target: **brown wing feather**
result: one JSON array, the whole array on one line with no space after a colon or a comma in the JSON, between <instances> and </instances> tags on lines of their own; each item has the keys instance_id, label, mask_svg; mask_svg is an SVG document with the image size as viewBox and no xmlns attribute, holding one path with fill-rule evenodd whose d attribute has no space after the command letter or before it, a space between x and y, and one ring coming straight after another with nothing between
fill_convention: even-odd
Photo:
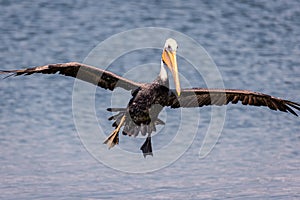
<instances>
[{"instance_id":1,"label":"brown wing feather","mask_svg":"<svg viewBox=\"0 0 300 200\"><path fill-rule=\"evenodd\" d=\"M292 109L300 110L300 104L290 101L274 97L266 94L244 90L220 89L193 88L191 89L185 89L181 90L181 94L178 98L175 94L175 90L170 92L168 101L166 106L171 106L172 108L185 107L199 107L211 105L215 105L219 106L228 104L230 102L233 104L240 102L244 105L262 106L266 106L273 110L278 110L284 112L289 112L297 116L296 112Z\"/></svg>"},{"instance_id":2,"label":"brown wing feather","mask_svg":"<svg viewBox=\"0 0 300 200\"><path fill-rule=\"evenodd\" d=\"M112 90L116 87L120 87L129 90L133 90L141 86L141 84L124 78L117 75L111 72L91 66L85 64L74 62L70 62L68 63L64 63L52 64L30 68L18 70L8 70L10 71L0 70L0 74L8 74L16 76L23 75L30 75L35 73L50 74L54 74L58 73L66 76L70 76L96 85L106 89Z\"/></svg>"}]
</instances>

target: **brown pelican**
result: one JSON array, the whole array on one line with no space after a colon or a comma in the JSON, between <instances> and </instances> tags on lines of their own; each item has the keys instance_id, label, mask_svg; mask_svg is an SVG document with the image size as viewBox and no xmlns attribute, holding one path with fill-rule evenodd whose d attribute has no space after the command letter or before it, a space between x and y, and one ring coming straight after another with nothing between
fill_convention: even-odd
<instances>
[{"instance_id":1,"label":"brown pelican","mask_svg":"<svg viewBox=\"0 0 300 200\"><path fill-rule=\"evenodd\" d=\"M182 89L180 85L176 58L177 42L170 38L166 40L162 53L161 60L161 68L158 77L151 83L138 83L119 76L111 72L81 63L73 62L57 64L53 64L18 70L1 70L0 73L18 76L19 75L29 75L34 73L51 74L59 73L66 76L70 76L88 82L105 89L113 90L118 87L131 91L132 96L126 108L108 108L107 110L113 112L119 112L108 119L116 121L112 125L116 128L107 138L104 142L110 148L119 143L119 131L123 126L123 135L136 136L140 133L147 136L145 141L141 148L144 156L148 155L152 155L151 133L156 131L156 125L165 123L157 117L164 106L165 107L177 108L182 107L199 107L211 105L221 106L230 103L235 104L240 101L243 105L264 106L268 107L273 110L277 110L291 113L298 116L293 109L300 110L300 104L287 100L278 98L265 94L244 90L222 89L193 88L187 89ZM169 89L169 82L167 68L172 73L175 84L175 89Z\"/></svg>"}]
</instances>

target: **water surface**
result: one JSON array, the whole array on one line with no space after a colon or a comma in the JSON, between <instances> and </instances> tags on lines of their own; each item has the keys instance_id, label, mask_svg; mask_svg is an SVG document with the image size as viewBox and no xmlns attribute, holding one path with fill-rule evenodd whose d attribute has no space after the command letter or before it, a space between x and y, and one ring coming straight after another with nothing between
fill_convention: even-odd
<instances>
[{"instance_id":1,"label":"water surface","mask_svg":"<svg viewBox=\"0 0 300 200\"><path fill-rule=\"evenodd\" d=\"M74 125L72 110L73 79L60 76L35 76L12 78L0 81L0 133L0 195L1 199L74 199L78 198L93 199L222 199L226 198L241 199L300 199L300 157L299 152L300 138L299 118L289 114L271 111L267 109L238 106L228 106L224 128L220 139L211 153L204 159L199 159L198 154L209 120L209 108L201 109L202 124L192 145L181 158L168 167L151 173L139 174L124 173L110 168L100 163L89 154L81 143ZM130 1L121 4L117 1L104 2L100 1L41 1L0 1L0 53L1 69L10 69L52 63L74 61L82 62L88 53L100 42L114 34L134 28L151 26L170 28L190 36L204 47L216 63L222 75L226 87L255 90L299 102L300 74L300 25L299 12L300 4L296 1L212 1L158 1L150 3ZM97 116L103 117L103 126L106 131L111 132L110 122L104 122L109 115L101 105L109 105L108 91L97 90L97 99L100 105L97 109ZM149 57L141 57L135 54L115 62L129 67L133 63L150 62L153 57L160 58L159 51L148 51ZM124 148L136 152L143 140L122 137ZM155 136L153 143L159 148L162 143L172 137L172 129L166 133ZM114 68L114 72L124 73L123 69ZM203 80L199 80L199 85L204 87ZM140 162L146 162L142 156ZM185 132L189 138L189 130Z\"/></svg>"}]
</instances>

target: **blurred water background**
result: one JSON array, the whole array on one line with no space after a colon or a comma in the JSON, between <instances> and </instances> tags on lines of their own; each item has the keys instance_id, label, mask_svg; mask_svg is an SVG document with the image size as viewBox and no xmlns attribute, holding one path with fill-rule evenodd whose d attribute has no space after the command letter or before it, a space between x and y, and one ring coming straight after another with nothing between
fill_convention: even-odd
<instances>
[{"instance_id":1,"label":"blurred water background","mask_svg":"<svg viewBox=\"0 0 300 200\"><path fill-rule=\"evenodd\" d=\"M209 118L209 108L201 108L202 123L192 145L177 161L166 167L155 172L139 174L124 173L110 168L93 158L81 143L74 124L72 109L72 96L74 79L61 76L47 76L35 75L31 77L22 77L0 80L0 199L7 199L184 199L300 199L300 135L299 118L289 114L272 111L264 108L244 107L240 105L228 105L223 132L217 144L211 153L203 159L199 159L198 151L202 143ZM181 32L192 38L204 47L218 66L226 88L249 89L300 102L300 2L295 0L287 1L280 0L270 1L147 1L85 1L81 0L63 1L16 1L0 0L0 52L1 69L12 69L53 63L75 61L82 62L90 51L102 41L114 34L134 28L150 27L165 27ZM110 123L106 119L109 115L105 110L110 101L107 97L111 92L98 89L97 94L97 115L104 120L101 124L106 133L112 130ZM129 67L135 62L145 63L153 61L153 57L157 58L159 65L160 51L148 51L149 57L136 53L116 63ZM121 136L123 142L130 144L125 149L139 152L138 147L127 142L135 140ZM155 136L153 143L170 139L170 133ZM115 67L113 72L124 73L123 69ZM206 87L201 79L198 86ZM146 159L155 161L155 156ZM186 130L187 138L190 130ZM136 144L141 145L142 139Z\"/></svg>"}]
</instances>

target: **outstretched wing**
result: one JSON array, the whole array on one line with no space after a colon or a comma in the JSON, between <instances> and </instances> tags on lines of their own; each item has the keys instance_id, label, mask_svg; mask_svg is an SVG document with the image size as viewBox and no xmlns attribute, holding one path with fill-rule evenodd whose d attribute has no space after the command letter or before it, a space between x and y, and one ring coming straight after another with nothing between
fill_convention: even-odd
<instances>
[{"instance_id":1,"label":"outstretched wing","mask_svg":"<svg viewBox=\"0 0 300 200\"><path fill-rule=\"evenodd\" d=\"M171 90L166 106L171 106L171 108L186 107L200 107L204 106L215 105L219 106L228 104L230 101L233 105L240 101L243 105L266 106L273 110L278 110L284 112L289 112L297 116L296 112L292 109L300 110L300 104L290 101L270 96L262 93L254 92L246 90L219 89L194 88L190 89L185 89L181 90L181 95L177 98L175 91Z\"/></svg>"},{"instance_id":2,"label":"outstretched wing","mask_svg":"<svg viewBox=\"0 0 300 200\"><path fill-rule=\"evenodd\" d=\"M85 64L74 62L70 62L68 63L63 63L53 64L18 70L0 70L0 74L8 74L16 76L23 75L30 75L35 73L50 74L54 74L58 73L66 76L70 76L96 85L106 89L112 90L117 87L123 88L127 90L133 90L141 86L141 84L127 79L119 76L111 72L91 66Z\"/></svg>"}]
</instances>

